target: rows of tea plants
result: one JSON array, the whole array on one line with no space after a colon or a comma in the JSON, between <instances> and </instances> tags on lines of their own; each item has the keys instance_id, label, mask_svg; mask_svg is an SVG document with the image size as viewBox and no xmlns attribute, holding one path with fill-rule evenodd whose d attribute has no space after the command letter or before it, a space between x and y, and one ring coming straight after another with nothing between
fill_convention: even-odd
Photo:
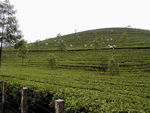
<instances>
[{"instance_id":1,"label":"rows of tea plants","mask_svg":"<svg viewBox=\"0 0 150 113\"><path fill-rule=\"evenodd\" d=\"M57 58L57 64L56 68L50 68L46 58L50 52L34 52L30 53L27 59L26 58L22 66L21 60L16 54L12 52L9 58L6 53L4 53L3 62L2 68L0 74L0 80L8 80L8 95L14 103L20 100L20 96L21 88L25 86L29 87L29 96L30 108L34 108L35 103L40 103L43 105L47 105L51 106L51 110L53 108L55 99L61 98L65 100L65 111L70 113L71 112L109 112L121 112L125 111L136 112L150 112L150 88L149 63L150 57L149 50L107 50L103 51L74 51L60 52L62 53L56 51L51 53L55 54ZM114 56L116 58L120 66L120 74L113 76L108 73L107 68L106 71L96 69L95 70L91 67L99 67L103 66L108 63L110 57ZM85 69L86 65L88 69Z\"/></svg>"},{"instance_id":2,"label":"rows of tea plants","mask_svg":"<svg viewBox=\"0 0 150 113\"><path fill-rule=\"evenodd\" d=\"M97 44L96 44L98 48L103 48L108 47L108 44L113 45L111 44L115 44L118 47L149 47L150 45L150 31L148 30L137 29L131 28L105 28L103 29L99 29L91 30L80 32L75 33L67 35L57 37L48 39L41 41L36 41L35 43L31 43L29 47L31 49L50 50L48 49L55 50L59 50L59 45L60 41L64 41L63 42L66 46L66 48L70 50L81 49L94 49L95 47L94 41L95 42L96 40ZM109 40L107 39L111 39L111 41ZM126 35L123 35L124 34Z\"/></svg>"},{"instance_id":3,"label":"rows of tea plants","mask_svg":"<svg viewBox=\"0 0 150 113\"><path fill-rule=\"evenodd\" d=\"M39 67L41 66L50 67L48 61L49 54L51 54L55 56L56 58L56 62L57 68L71 68L90 69L101 69L106 68L107 70L107 65L109 61L112 57L114 57L122 70L122 71L126 70L127 71L139 71L143 70L148 71L150 56L150 50L148 49L119 49L111 50L113 49L109 49L107 50L103 50L79 51L61 51L63 52L58 51L40 52L29 52L27 56L28 57L24 59L24 61L23 65L34 66ZM22 65L21 62L21 58L18 57L16 53L9 53L8 55L7 51L5 54L4 52L4 56L3 60L4 64L15 64Z\"/></svg>"},{"instance_id":4,"label":"rows of tea plants","mask_svg":"<svg viewBox=\"0 0 150 113\"><path fill-rule=\"evenodd\" d=\"M98 75L94 77L90 77L87 75L84 77L86 78L78 79L79 73L81 77L85 72L76 73L72 71L74 74L70 74L68 70L67 70L66 74L64 69L63 71L64 75L43 75L43 77L37 76L38 79L34 79L36 75L31 75L31 79L29 76L27 79L26 75L19 77L12 76L10 75L4 76L0 76L1 80L7 80L10 86L9 85L10 92L8 89L8 97L14 97L10 99L18 100L19 102L18 92L21 92L21 88L24 86L28 86L31 91L35 91L31 95L30 100L34 106L34 102L40 101L40 103L44 103L42 100L47 97L47 99L51 98L47 104L51 103L51 108L53 105L53 101L56 99L60 98L65 99L66 112L82 112L80 111L87 112L91 111L95 112L102 111L106 112L115 111L142 111L149 112L150 108L149 99L150 101L149 94L150 90L149 89L150 85L149 87L150 81L146 78L150 77L148 75L144 77L139 76L135 75L129 75L128 73L128 76L125 75L121 77L116 77L108 76L109 75L102 76ZM54 79L53 76L56 76L57 79ZM47 95L51 95L52 96L48 98ZM92 76L92 73L90 73L90 76ZM43 78L45 78L46 76L47 80ZM24 71L27 72L27 70Z\"/></svg>"}]
</instances>

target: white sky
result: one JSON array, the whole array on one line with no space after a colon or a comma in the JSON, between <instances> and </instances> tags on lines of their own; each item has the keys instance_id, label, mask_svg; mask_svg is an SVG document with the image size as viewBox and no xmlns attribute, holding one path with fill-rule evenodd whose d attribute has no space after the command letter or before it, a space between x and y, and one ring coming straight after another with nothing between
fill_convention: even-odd
<instances>
[{"instance_id":1,"label":"white sky","mask_svg":"<svg viewBox=\"0 0 150 113\"><path fill-rule=\"evenodd\" d=\"M129 25L134 28L149 29L150 31L150 0L10 0L11 4L12 4L16 7L15 8L17 11L16 15L19 22L20 29L22 30L24 37L24 39L28 41L29 42L33 42L37 40L43 40L47 38L51 38L56 36L59 32L62 35L66 34L75 33L74 32L76 28L78 32L87 30L103 28L108 27L125 27Z\"/></svg>"}]
</instances>

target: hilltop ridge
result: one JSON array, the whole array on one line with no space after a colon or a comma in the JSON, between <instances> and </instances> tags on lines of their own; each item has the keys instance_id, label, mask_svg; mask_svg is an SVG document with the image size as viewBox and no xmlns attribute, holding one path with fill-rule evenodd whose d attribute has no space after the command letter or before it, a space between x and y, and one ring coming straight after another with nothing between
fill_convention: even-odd
<instances>
[{"instance_id":1,"label":"hilltop ridge","mask_svg":"<svg viewBox=\"0 0 150 113\"><path fill-rule=\"evenodd\" d=\"M131 28L104 28L102 29L89 30L75 33L61 36L44 40L42 41L38 41L34 43L31 43L29 48L32 49L47 49L57 50L60 42L65 44L65 45L68 50L77 49L94 49L97 44L97 48L108 48L113 45L116 47L120 48L127 47L150 47L150 31L148 30L139 29Z\"/></svg>"}]
</instances>

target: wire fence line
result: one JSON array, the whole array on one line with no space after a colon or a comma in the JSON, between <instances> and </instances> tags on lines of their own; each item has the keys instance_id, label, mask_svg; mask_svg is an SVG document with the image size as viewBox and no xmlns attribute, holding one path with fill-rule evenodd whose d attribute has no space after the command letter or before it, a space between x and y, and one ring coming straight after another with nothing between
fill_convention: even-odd
<instances>
[{"instance_id":1,"label":"wire fence line","mask_svg":"<svg viewBox=\"0 0 150 113\"><path fill-rule=\"evenodd\" d=\"M0 102L1 103L0 108L0 113L15 113L13 112L18 113L52 113L52 111L50 111L50 105L49 108L39 104L40 103L34 103L32 107L34 106L34 108L31 108L30 103L31 105L32 101L28 99L28 94L30 90L26 87L24 87L22 88L22 92L20 92L17 94L16 95L19 96L19 99L14 101L13 96L10 94L5 93L8 91L8 90L13 92L13 89L9 87L7 87L7 82L5 81L0 81L0 95L2 102ZM55 101L55 113L64 113L64 100L60 99L56 100ZM10 109L11 111L11 112L9 111ZM12 94L14 95L16 94Z\"/></svg>"},{"instance_id":2,"label":"wire fence line","mask_svg":"<svg viewBox=\"0 0 150 113\"><path fill-rule=\"evenodd\" d=\"M6 99L7 107L8 107L14 111L16 112L14 113L19 113L17 112L21 110L20 105L20 100L17 100L14 102L11 96L9 95L7 95L7 101ZM49 109L48 109L45 107L39 104L35 103L34 102L34 107L39 109L35 111L37 112L40 108L40 111L42 111L42 113L49 113ZM28 112L30 113L34 113L36 112L30 109L28 109ZM7 86L7 91L10 90L8 91L13 91L12 88L8 87ZM20 97L21 100L21 93L17 95ZM28 104L29 104L32 102L28 100ZM1 83L3 83L2 81ZM14 105L15 104L15 107ZM17 108L19 109L16 109Z\"/></svg>"}]
</instances>

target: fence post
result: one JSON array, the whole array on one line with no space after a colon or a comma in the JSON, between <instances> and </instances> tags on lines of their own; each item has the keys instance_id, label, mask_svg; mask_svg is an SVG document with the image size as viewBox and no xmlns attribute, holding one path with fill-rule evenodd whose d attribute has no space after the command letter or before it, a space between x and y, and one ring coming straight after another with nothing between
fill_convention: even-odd
<instances>
[{"instance_id":1,"label":"fence post","mask_svg":"<svg viewBox=\"0 0 150 113\"><path fill-rule=\"evenodd\" d=\"M6 112L5 111L6 101L6 95L7 83L5 80L3 83L3 85L2 98L2 113Z\"/></svg>"},{"instance_id":2,"label":"fence post","mask_svg":"<svg viewBox=\"0 0 150 113\"><path fill-rule=\"evenodd\" d=\"M21 113L27 113L28 111L27 98L27 94L28 88L27 87L23 87L22 92L21 105Z\"/></svg>"},{"instance_id":3,"label":"fence post","mask_svg":"<svg viewBox=\"0 0 150 113\"><path fill-rule=\"evenodd\" d=\"M64 113L64 100L60 99L56 100L55 101L55 113Z\"/></svg>"},{"instance_id":4,"label":"fence post","mask_svg":"<svg viewBox=\"0 0 150 113\"><path fill-rule=\"evenodd\" d=\"M2 102L3 104L6 103L6 95L7 83L5 80L3 83L3 91L2 98Z\"/></svg>"}]
</instances>

